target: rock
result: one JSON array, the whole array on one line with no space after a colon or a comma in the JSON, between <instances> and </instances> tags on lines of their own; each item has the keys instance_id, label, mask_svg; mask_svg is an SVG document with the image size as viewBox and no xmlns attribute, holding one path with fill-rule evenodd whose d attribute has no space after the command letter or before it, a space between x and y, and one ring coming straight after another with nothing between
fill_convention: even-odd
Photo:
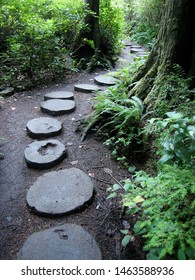
<instances>
[{"instance_id":1,"label":"rock","mask_svg":"<svg viewBox=\"0 0 195 280\"><path fill-rule=\"evenodd\" d=\"M116 78L109 76L104 75L100 75L96 77L95 76L94 81L95 83L102 86L112 86L116 84L118 80Z\"/></svg>"},{"instance_id":2,"label":"rock","mask_svg":"<svg viewBox=\"0 0 195 280\"><path fill-rule=\"evenodd\" d=\"M57 116L61 115L74 111L76 106L74 101L70 100L50 99L52 100L48 100L41 103L41 111L48 114L53 116Z\"/></svg>"},{"instance_id":3,"label":"rock","mask_svg":"<svg viewBox=\"0 0 195 280\"><path fill-rule=\"evenodd\" d=\"M45 102L46 100L55 99L60 99L65 100L69 99L73 100L74 98L74 94L72 92L62 91L55 91L53 92L52 92L45 94L44 98Z\"/></svg>"},{"instance_id":4,"label":"rock","mask_svg":"<svg viewBox=\"0 0 195 280\"><path fill-rule=\"evenodd\" d=\"M43 117L39 118L36 118L29 121L26 126L27 133L30 137L38 139L45 137L50 137L58 135L62 130L62 123L59 121L53 118Z\"/></svg>"},{"instance_id":5,"label":"rock","mask_svg":"<svg viewBox=\"0 0 195 280\"><path fill-rule=\"evenodd\" d=\"M56 215L61 215L73 212L82 208L89 202L91 201L93 196L94 190L93 184L89 176L82 171L76 168L70 168L66 169L57 171L49 172L39 177L35 183L31 186L27 194L27 203L31 210L37 214L49 216Z\"/></svg>"},{"instance_id":6,"label":"rock","mask_svg":"<svg viewBox=\"0 0 195 280\"><path fill-rule=\"evenodd\" d=\"M6 97L10 96L14 94L14 88L12 87L9 87L5 88L6 89L0 91L0 96L5 97Z\"/></svg>"},{"instance_id":7,"label":"rock","mask_svg":"<svg viewBox=\"0 0 195 280\"><path fill-rule=\"evenodd\" d=\"M78 84L74 86L74 90L77 91L85 93L91 93L99 90L101 89L97 86L92 84Z\"/></svg>"},{"instance_id":8,"label":"rock","mask_svg":"<svg viewBox=\"0 0 195 280\"><path fill-rule=\"evenodd\" d=\"M66 154L66 149L64 145L60 142L57 140L48 140L46 141L37 141L32 143L28 145L24 152L25 156L25 160L28 167L30 168L30 167L39 169L43 169L47 168L52 167L59 163L65 158Z\"/></svg>"},{"instance_id":9,"label":"rock","mask_svg":"<svg viewBox=\"0 0 195 280\"><path fill-rule=\"evenodd\" d=\"M22 260L100 260L102 259L100 250L94 238L85 230L81 226L74 224L66 224L58 226L38 232L36 232L29 236L20 250L17 255L17 259Z\"/></svg>"}]
</instances>

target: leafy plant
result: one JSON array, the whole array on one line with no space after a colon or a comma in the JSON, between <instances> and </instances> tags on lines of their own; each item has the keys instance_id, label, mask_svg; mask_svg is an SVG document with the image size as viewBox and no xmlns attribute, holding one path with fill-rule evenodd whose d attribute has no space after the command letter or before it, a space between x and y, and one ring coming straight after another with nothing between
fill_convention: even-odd
<instances>
[{"instance_id":1,"label":"leafy plant","mask_svg":"<svg viewBox=\"0 0 195 280\"><path fill-rule=\"evenodd\" d=\"M136 172L132 179L127 179L123 181L123 185L122 187L118 184L108 189L110 199L118 195L118 191L122 189L124 193L123 198L123 205L128 208L127 213L129 215L134 215L138 212L140 217L134 226L134 231L136 235L142 235L145 241L144 250L147 251L147 259L195 259L195 231L194 227L195 219L194 215L195 207L194 197L195 195L195 175L193 169L189 169L189 167L179 167L176 165L165 165L159 169L159 174L155 177L151 177L143 171ZM128 230L123 230L122 232L125 236L122 243L125 248L132 239L132 237Z\"/></svg>"},{"instance_id":2,"label":"leafy plant","mask_svg":"<svg viewBox=\"0 0 195 280\"><path fill-rule=\"evenodd\" d=\"M169 118L162 119L158 118L154 118L149 120L149 125L144 129L148 133L156 133L160 134L160 138L158 142L160 147L160 151L159 152L162 156L159 163L163 163L171 161L179 164L183 163L193 165L195 157L195 117L184 117L182 113L170 112L166 114Z\"/></svg>"},{"instance_id":3,"label":"leafy plant","mask_svg":"<svg viewBox=\"0 0 195 280\"><path fill-rule=\"evenodd\" d=\"M145 244L144 248L148 253L148 259L164 259L168 258L179 259L195 259L195 232L194 227L195 219L194 215L195 205L194 201L195 189L195 175L192 168L191 170L187 167L179 167L176 165L165 165L159 170L159 174L155 177L151 177L142 171L136 173L133 182L127 181L125 183L128 187L124 196L124 205L129 208L128 213L131 214L139 211L142 213L142 217L136 222L134 229L136 234L141 234L145 239Z\"/></svg>"},{"instance_id":4,"label":"leafy plant","mask_svg":"<svg viewBox=\"0 0 195 280\"><path fill-rule=\"evenodd\" d=\"M119 90L120 86L116 86L106 90L103 94L99 94L94 100L96 102L94 106L94 114L90 117L89 126L91 129L91 124L95 127L96 133L100 135L106 136L107 140L105 142L112 150L112 155L115 156L118 154L127 156L126 152L128 151L130 144L135 137L137 137L137 127L142 116L143 109L143 105L141 101L138 97L134 96L129 99L126 92L121 89L121 91Z\"/></svg>"},{"instance_id":5,"label":"leafy plant","mask_svg":"<svg viewBox=\"0 0 195 280\"><path fill-rule=\"evenodd\" d=\"M128 96L128 86L131 82L135 73L140 66L144 62L139 60L134 63L128 68L124 68L114 75L120 81L114 86L109 88L102 93L98 93L97 97L93 99L94 103L93 107L94 111L87 119L82 139L84 139L86 135L89 130L94 129L98 135L103 136L105 140L105 144L112 150L112 155L119 158L117 160L123 161L125 165L128 165L128 161L127 159L129 155L132 142L137 144L140 140L139 135L139 125L142 115L144 108L142 102L138 97L134 96L130 98Z\"/></svg>"}]
</instances>

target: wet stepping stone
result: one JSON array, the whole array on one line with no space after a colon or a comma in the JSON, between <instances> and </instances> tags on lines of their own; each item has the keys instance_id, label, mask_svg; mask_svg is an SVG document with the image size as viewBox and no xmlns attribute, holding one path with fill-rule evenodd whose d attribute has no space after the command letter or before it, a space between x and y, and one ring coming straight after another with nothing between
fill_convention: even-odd
<instances>
[{"instance_id":1,"label":"wet stepping stone","mask_svg":"<svg viewBox=\"0 0 195 280\"><path fill-rule=\"evenodd\" d=\"M74 111L76 106L74 101L70 100L52 99L50 100L48 100L41 103L41 111L48 114L53 116L57 116L61 115Z\"/></svg>"},{"instance_id":2,"label":"wet stepping stone","mask_svg":"<svg viewBox=\"0 0 195 280\"><path fill-rule=\"evenodd\" d=\"M49 172L39 177L35 183L31 186L27 194L27 203L31 211L39 215L47 216L60 215L67 214L79 210L92 200L94 189L93 184L89 176L79 169L75 168L70 168L62 170Z\"/></svg>"},{"instance_id":3,"label":"wet stepping stone","mask_svg":"<svg viewBox=\"0 0 195 280\"><path fill-rule=\"evenodd\" d=\"M52 167L59 163L65 158L66 154L66 149L64 145L60 142L57 140L46 140L44 141L36 141L28 145L24 152L25 158L26 163L29 168L32 168L43 169Z\"/></svg>"},{"instance_id":4,"label":"wet stepping stone","mask_svg":"<svg viewBox=\"0 0 195 280\"><path fill-rule=\"evenodd\" d=\"M57 135L62 131L62 123L59 121L53 118L43 117L39 118L36 118L29 121L26 126L27 132L28 135L33 138L39 139L39 138L56 136Z\"/></svg>"},{"instance_id":5,"label":"wet stepping stone","mask_svg":"<svg viewBox=\"0 0 195 280\"><path fill-rule=\"evenodd\" d=\"M92 93L101 89L97 86L92 84L78 84L74 86L74 90L77 91L85 93Z\"/></svg>"},{"instance_id":6,"label":"wet stepping stone","mask_svg":"<svg viewBox=\"0 0 195 280\"><path fill-rule=\"evenodd\" d=\"M104 75L100 75L96 77L95 76L94 81L95 83L102 86L112 86L116 84L118 80L116 78L109 76Z\"/></svg>"},{"instance_id":7,"label":"wet stepping stone","mask_svg":"<svg viewBox=\"0 0 195 280\"><path fill-rule=\"evenodd\" d=\"M64 91L56 91L48 93L44 96L44 98L45 102L46 100L55 99L60 99L64 100L71 99L73 100L74 98L74 94L72 92Z\"/></svg>"},{"instance_id":8,"label":"wet stepping stone","mask_svg":"<svg viewBox=\"0 0 195 280\"><path fill-rule=\"evenodd\" d=\"M52 228L37 232L34 233L28 237L23 246L17 254L17 259L22 260L102 260L100 249L92 235L90 234L80 226L75 224L65 224L58 226Z\"/></svg>"}]
</instances>

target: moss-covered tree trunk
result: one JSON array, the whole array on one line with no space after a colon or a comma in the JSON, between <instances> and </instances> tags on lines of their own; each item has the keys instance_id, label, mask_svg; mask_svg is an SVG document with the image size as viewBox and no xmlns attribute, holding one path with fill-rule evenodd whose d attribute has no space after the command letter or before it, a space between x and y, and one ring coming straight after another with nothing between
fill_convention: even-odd
<instances>
[{"instance_id":1,"label":"moss-covered tree trunk","mask_svg":"<svg viewBox=\"0 0 195 280\"><path fill-rule=\"evenodd\" d=\"M195 18L194 14L195 10L195 0L166 0L159 31L156 43L153 48L146 62L137 74L133 82L134 86L130 88L129 96L136 95L142 99L146 105L150 107L158 98L156 89L161 83L163 79L172 69L173 65L177 64L180 65L187 75L194 76L195 74ZM195 84L195 79L193 79L193 83Z\"/></svg>"}]
</instances>

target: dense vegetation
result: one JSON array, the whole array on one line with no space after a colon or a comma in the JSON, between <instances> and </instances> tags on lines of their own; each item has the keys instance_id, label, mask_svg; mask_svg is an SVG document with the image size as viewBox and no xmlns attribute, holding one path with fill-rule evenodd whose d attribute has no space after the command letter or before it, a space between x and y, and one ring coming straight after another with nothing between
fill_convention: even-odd
<instances>
[{"instance_id":1,"label":"dense vegetation","mask_svg":"<svg viewBox=\"0 0 195 280\"><path fill-rule=\"evenodd\" d=\"M163 6L165 1L163 0L155 0L157 1L151 0L124 0L125 4L124 5L125 22L126 24L125 29L126 33L132 40L137 42L140 44L145 46L150 49L153 45L155 41L157 34L162 13Z\"/></svg>"},{"instance_id":2,"label":"dense vegetation","mask_svg":"<svg viewBox=\"0 0 195 280\"><path fill-rule=\"evenodd\" d=\"M180 65L174 64L169 72L158 77L158 81L153 88L153 94L148 105L140 96L130 94L132 87L135 83L135 79L145 64L145 59L139 58L132 64L115 74L119 81L116 86L111 87L94 99L94 114L88 118L85 133L92 128L99 135L105 139L105 144L112 150L112 155L128 169L130 174L128 179L108 189L108 198L121 197L121 204L127 208L126 215L137 219L133 232L128 230L122 231L124 235L123 243L124 247L133 240L133 235L142 235L144 242L144 248L148 259L195 259L195 201L195 178L193 169L195 162L195 108L194 95L195 91L191 76L186 74ZM123 35L151 48L157 36L164 0L138 0L110 1L102 0L100 10L100 30L102 38L108 45L107 58L96 52L89 59L74 57L79 48L88 45L94 48L94 42L81 36L89 29L85 24L86 9L82 0L71 1L55 0L24 1L20 0L1 1L0 28L0 72L4 74L0 78L1 87L11 85L20 89L64 75L69 69L77 71L79 66L106 65L108 57L110 60L117 53L123 28ZM125 19L125 25L122 19L122 11Z\"/></svg>"},{"instance_id":3,"label":"dense vegetation","mask_svg":"<svg viewBox=\"0 0 195 280\"><path fill-rule=\"evenodd\" d=\"M28 0L2 0L0 6L0 35L1 39L0 46L0 71L2 74L0 78L1 87L11 85L20 90L28 87L35 86L39 83L46 82L61 76L65 76L67 71L78 69L79 65L85 65L90 61L82 61L78 62L81 58L77 57L77 62L74 61L75 55L79 48L88 44L93 46L93 42L86 39L82 34L89 29L85 24L85 19L87 11L83 0L78 0L74 1L68 0L40 0L36 1ZM102 0L100 8L100 30L102 37L108 44L108 60L115 54L118 47L118 41L120 33L121 19L121 13L116 6L112 6L111 1ZM93 61L95 64L99 64L94 58Z\"/></svg>"}]
</instances>

